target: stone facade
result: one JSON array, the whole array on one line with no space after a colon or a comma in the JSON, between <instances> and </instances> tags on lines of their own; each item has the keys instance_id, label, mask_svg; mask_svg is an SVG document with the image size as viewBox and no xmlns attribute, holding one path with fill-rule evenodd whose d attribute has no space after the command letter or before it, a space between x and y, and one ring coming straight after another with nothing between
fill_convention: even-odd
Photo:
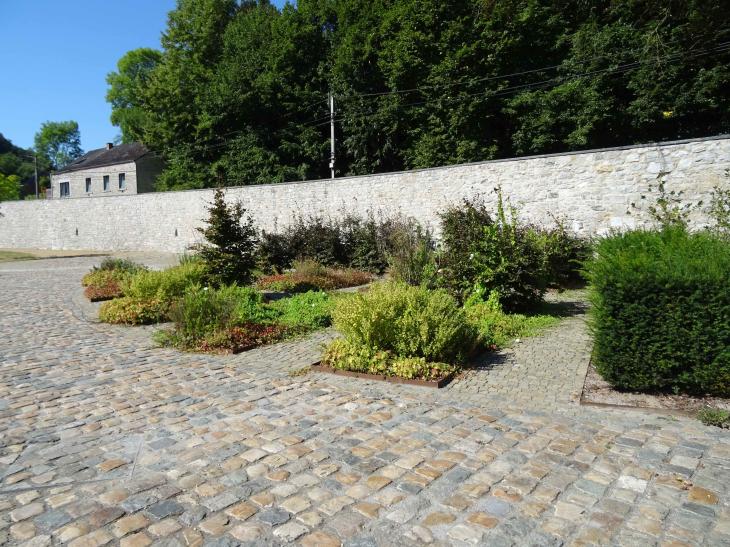
<instances>
[{"instance_id":1,"label":"stone facade","mask_svg":"<svg viewBox=\"0 0 730 547\"><path fill-rule=\"evenodd\" d=\"M126 163L56 174L51 175L51 185L53 198L59 198L64 197L61 192L60 184L69 183L69 198L92 197L131 194L136 194L140 192L137 181L137 164L133 161ZM119 174L124 174L125 184L123 189L119 188ZM104 191L103 182L104 175L109 177L109 188ZM89 192L86 191L86 179L91 179L91 188Z\"/></svg>"},{"instance_id":2,"label":"stone facade","mask_svg":"<svg viewBox=\"0 0 730 547\"><path fill-rule=\"evenodd\" d=\"M337 216L347 212L385 214L399 213L417 219L437 232L439 212L465 198L480 195L494 204L496 186L501 186L505 197L520 209L520 216L528 221L547 224L557 217L578 233L586 235L644 224L648 219L640 214L628 215L632 202L638 202L661 173L666 173L671 189L683 191L686 200L707 202L712 188L726 180L724 172L730 168L730 136L716 138L484 162L404 172L303 182L237 187L228 189L228 198L241 200L260 228L270 231L281 229L299 215L315 214ZM58 249L183 251L201 238L196 230L206 216L205 206L212 200L213 190L114 195L104 199L94 193L91 198L2 203L0 210L0 248L39 248ZM698 212L693 221L698 224L704 223L703 212Z\"/></svg>"}]
</instances>

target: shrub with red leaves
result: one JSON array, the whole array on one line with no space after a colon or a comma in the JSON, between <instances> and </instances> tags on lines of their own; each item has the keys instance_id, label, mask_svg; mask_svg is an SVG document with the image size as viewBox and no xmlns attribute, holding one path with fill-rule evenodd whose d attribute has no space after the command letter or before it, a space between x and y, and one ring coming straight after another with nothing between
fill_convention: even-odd
<instances>
[{"instance_id":1,"label":"shrub with red leaves","mask_svg":"<svg viewBox=\"0 0 730 547\"><path fill-rule=\"evenodd\" d=\"M85 286L84 296L93 302L99 301L103 301L121 297L123 294L119 281L110 277L99 284Z\"/></svg>"},{"instance_id":2,"label":"shrub with red leaves","mask_svg":"<svg viewBox=\"0 0 730 547\"><path fill-rule=\"evenodd\" d=\"M239 353L245 351L280 340L286 336L288 330L285 326L272 324L247 323L241 326L229 328L223 331L219 331L203 340L198 349L205 352L222 352Z\"/></svg>"}]
</instances>

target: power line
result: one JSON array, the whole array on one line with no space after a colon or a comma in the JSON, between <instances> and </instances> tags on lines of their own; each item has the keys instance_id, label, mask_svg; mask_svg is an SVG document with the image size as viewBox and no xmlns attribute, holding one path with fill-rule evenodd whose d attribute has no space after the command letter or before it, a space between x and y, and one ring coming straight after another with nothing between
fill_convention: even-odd
<instances>
[{"instance_id":1,"label":"power line","mask_svg":"<svg viewBox=\"0 0 730 547\"><path fill-rule=\"evenodd\" d=\"M622 74L641 67L646 64L657 64L663 61L675 61L683 57L690 59L713 53L722 53L730 51L730 42L723 42L713 48L688 52L677 52L660 57L635 61L621 65L575 74L550 78L541 81L509 86L495 91L489 90L466 94L460 94L451 98L428 99L407 103L390 105L390 108L399 109L431 103L436 100L455 101L462 101L469 98L485 95L492 97L498 97L535 89L541 89L584 78L604 74ZM232 144L226 137L248 133L248 129L231 131L223 135L215 137L217 142L210 144L198 144L189 143L185 146L190 152L211 150L228 146ZM426 87L367 94L339 95L345 99L401 94L424 89L434 89L442 86L428 86ZM564 65L554 65L547 67L497 76L493 76L472 80L471 83L512 77L554 69ZM329 114L303 123L300 127L305 128L314 128L323 126L331 123L331 118ZM335 118L336 123L349 119L374 115L374 110L352 112L346 117ZM293 115L302 113L300 109L270 120L272 123ZM463 85L468 82L457 82L453 84L443 84L444 88L459 85ZM607 55L585 60L579 62L584 63L594 59L607 57ZM323 103L319 101L305 106L306 108Z\"/></svg>"}]
</instances>

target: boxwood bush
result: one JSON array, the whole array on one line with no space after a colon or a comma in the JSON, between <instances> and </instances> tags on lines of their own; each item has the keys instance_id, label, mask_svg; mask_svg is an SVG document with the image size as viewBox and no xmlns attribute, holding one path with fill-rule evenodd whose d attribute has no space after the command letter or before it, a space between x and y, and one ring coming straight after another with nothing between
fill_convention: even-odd
<instances>
[{"instance_id":1,"label":"boxwood bush","mask_svg":"<svg viewBox=\"0 0 730 547\"><path fill-rule=\"evenodd\" d=\"M730 244L707 233L689 233L681 227L669 227L659 231L634 231L605 238L596 246L595 255L586 268L591 287L592 313L592 327L595 339L594 362L599 373L616 387L629 390L681 392L730 396Z\"/></svg>"}]
</instances>

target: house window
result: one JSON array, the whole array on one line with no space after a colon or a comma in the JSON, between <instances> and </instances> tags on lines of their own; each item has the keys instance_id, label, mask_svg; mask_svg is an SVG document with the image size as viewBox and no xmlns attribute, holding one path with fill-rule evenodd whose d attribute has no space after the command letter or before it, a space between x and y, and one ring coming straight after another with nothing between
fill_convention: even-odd
<instances>
[{"instance_id":1,"label":"house window","mask_svg":"<svg viewBox=\"0 0 730 547\"><path fill-rule=\"evenodd\" d=\"M124 190L126 187L125 173L119 173L118 178L118 186L119 190Z\"/></svg>"},{"instance_id":2,"label":"house window","mask_svg":"<svg viewBox=\"0 0 730 547\"><path fill-rule=\"evenodd\" d=\"M70 182L61 182L60 185L60 197L68 197L70 196L69 183Z\"/></svg>"},{"instance_id":3,"label":"house window","mask_svg":"<svg viewBox=\"0 0 730 547\"><path fill-rule=\"evenodd\" d=\"M90 193L91 191L91 178L86 178L85 181L85 189L86 193Z\"/></svg>"},{"instance_id":4,"label":"house window","mask_svg":"<svg viewBox=\"0 0 730 547\"><path fill-rule=\"evenodd\" d=\"M109 183L110 179L109 175L104 175L103 178L103 190L105 191L109 191Z\"/></svg>"}]
</instances>

